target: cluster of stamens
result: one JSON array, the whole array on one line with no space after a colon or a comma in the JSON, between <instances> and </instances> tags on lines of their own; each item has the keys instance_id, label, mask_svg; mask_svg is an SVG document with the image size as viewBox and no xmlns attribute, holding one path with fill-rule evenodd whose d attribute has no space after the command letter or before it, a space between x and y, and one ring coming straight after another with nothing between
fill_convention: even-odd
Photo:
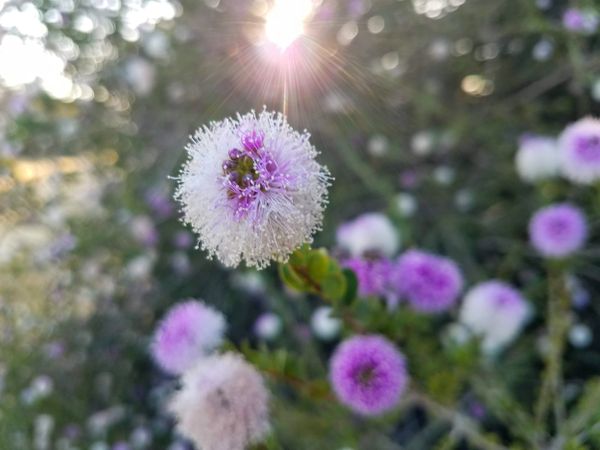
<instances>
[{"instance_id":1,"label":"cluster of stamens","mask_svg":"<svg viewBox=\"0 0 600 450\"><path fill-rule=\"evenodd\" d=\"M235 148L230 149L228 153L229 158L223 162L222 166L225 185L227 189L228 198L235 201L235 212L237 217L243 217L259 194L268 191L277 180L277 165L264 147L264 134L252 130L241 137L241 149Z\"/></svg>"}]
</instances>

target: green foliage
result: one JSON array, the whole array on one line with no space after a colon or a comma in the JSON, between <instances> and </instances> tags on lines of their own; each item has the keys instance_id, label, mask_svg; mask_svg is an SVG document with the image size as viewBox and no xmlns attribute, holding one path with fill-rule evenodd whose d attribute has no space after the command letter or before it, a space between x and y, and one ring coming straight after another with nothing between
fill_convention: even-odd
<instances>
[{"instance_id":1,"label":"green foliage","mask_svg":"<svg viewBox=\"0 0 600 450\"><path fill-rule=\"evenodd\" d=\"M326 249L313 249L306 245L294 251L288 262L279 265L279 274L282 282L292 289L317 295L335 304L341 301L350 302L354 300L357 289L356 277L349 271L343 270L335 259L330 257Z\"/></svg>"}]
</instances>

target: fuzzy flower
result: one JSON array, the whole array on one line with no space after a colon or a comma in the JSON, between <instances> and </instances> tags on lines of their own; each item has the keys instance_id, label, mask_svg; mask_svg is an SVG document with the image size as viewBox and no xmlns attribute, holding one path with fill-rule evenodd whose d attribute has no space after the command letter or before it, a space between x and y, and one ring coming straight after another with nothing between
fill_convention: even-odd
<instances>
[{"instance_id":1,"label":"fuzzy flower","mask_svg":"<svg viewBox=\"0 0 600 450\"><path fill-rule=\"evenodd\" d=\"M395 297L395 290L392 285L391 281L395 271L394 264L387 258L374 259L358 258L351 258L342 262L343 266L350 269L356 274L358 281L358 287L359 295L363 297L378 296L388 298Z\"/></svg>"},{"instance_id":2,"label":"fuzzy flower","mask_svg":"<svg viewBox=\"0 0 600 450\"><path fill-rule=\"evenodd\" d=\"M468 291L461 306L460 317L460 322L476 335L482 337L482 349L485 353L492 354L496 353L516 337L530 316L530 308L520 292L505 282L495 280L491 280L476 285Z\"/></svg>"},{"instance_id":3,"label":"fuzzy flower","mask_svg":"<svg viewBox=\"0 0 600 450\"><path fill-rule=\"evenodd\" d=\"M571 181L578 184L590 184L600 179L600 120L592 118L584 118L568 126L562 133L559 138L559 143L561 166L563 174Z\"/></svg>"},{"instance_id":4,"label":"fuzzy flower","mask_svg":"<svg viewBox=\"0 0 600 450\"><path fill-rule=\"evenodd\" d=\"M515 159L517 171L522 180L529 182L534 182L555 177L559 171L559 159L558 148L556 140L548 137L532 135L525 135L520 139L519 146Z\"/></svg>"},{"instance_id":5,"label":"fuzzy flower","mask_svg":"<svg viewBox=\"0 0 600 450\"><path fill-rule=\"evenodd\" d=\"M322 340L326 341L331 340L339 335L342 327L342 323L340 319L332 315L333 309L327 306L321 306L316 309L311 317L310 326L315 336Z\"/></svg>"},{"instance_id":6,"label":"fuzzy flower","mask_svg":"<svg viewBox=\"0 0 600 450\"><path fill-rule=\"evenodd\" d=\"M181 390L176 393L170 404L169 410L177 418L177 429L184 436L192 441L199 449L214 450L242 450L263 440L270 430L269 421L268 394L261 376L253 366L249 364L239 355L232 353L226 353L221 355L214 355L202 360L191 370L184 374Z\"/></svg>"},{"instance_id":7,"label":"fuzzy flower","mask_svg":"<svg viewBox=\"0 0 600 450\"><path fill-rule=\"evenodd\" d=\"M372 254L391 257L396 253L400 244L398 234L394 226L385 215L378 213L366 213L351 221L341 225L338 229L336 236L338 244L341 248L349 252L351 256L359 257L368 254Z\"/></svg>"},{"instance_id":8,"label":"fuzzy flower","mask_svg":"<svg viewBox=\"0 0 600 450\"><path fill-rule=\"evenodd\" d=\"M407 385L408 377L403 356L392 343L383 337L376 335L354 336L342 342L335 351L330 362L330 381L339 401L356 412L365 415L377 415L388 411L396 406Z\"/></svg>"},{"instance_id":9,"label":"fuzzy flower","mask_svg":"<svg viewBox=\"0 0 600 450\"><path fill-rule=\"evenodd\" d=\"M574 32L586 34L591 34L595 33L600 23L600 19L597 13L592 10L584 10L576 8L569 8L564 13L562 19L563 26L568 30Z\"/></svg>"},{"instance_id":10,"label":"fuzzy flower","mask_svg":"<svg viewBox=\"0 0 600 450\"><path fill-rule=\"evenodd\" d=\"M268 312L260 315L257 319L254 324L254 332L257 337L266 341L273 340L277 338L281 332L283 327L283 323L281 319L278 315L273 313Z\"/></svg>"},{"instance_id":11,"label":"fuzzy flower","mask_svg":"<svg viewBox=\"0 0 600 450\"><path fill-rule=\"evenodd\" d=\"M415 310L423 312L438 312L446 310L455 303L463 287L463 278L459 268L453 260L418 250L410 250L401 255L396 264L396 271L394 277L398 293L407 299Z\"/></svg>"},{"instance_id":12,"label":"fuzzy flower","mask_svg":"<svg viewBox=\"0 0 600 450\"><path fill-rule=\"evenodd\" d=\"M291 128L283 115L264 111L257 115L253 112L211 124L198 130L187 147L188 159L180 174L175 196L182 203L183 219L198 233L201 247L230 267L235 267L244 259L248 266L265 267L270 260L285 261L293 250L312 239L313 233L320 229L326 199L329 176L327 169L316 162L317 150L309 143L309 133L298 133Z\"/></svg>"},{"instance_id":13,"label":"fuzzy flower","mask_svg":"<svg viewBox=\"0 0 600 450\"><path fill-rule=\"evenodd\" d=\"M192 367L203 357L221 344L226 326L225 318L221 313L199 301L190 300L172 307L156 330L151 348L154 359L161 368L168 373L178 375Z\"/></svg>"},{"instance_id":14,"label":"fuzzy flower","mask_svg":"<svg viewBox=\"0 0 600 450\"><path fill-rule=\"evenodd\" d=\"M587 236L587 221L583 212L578 208L567 203L562 203L549 206L541 209L536 212L530 221L529 226L529 232L530 240L535 249L542 255L549 258L563 258L582 248Z\"/></svg>"}]
</instances>

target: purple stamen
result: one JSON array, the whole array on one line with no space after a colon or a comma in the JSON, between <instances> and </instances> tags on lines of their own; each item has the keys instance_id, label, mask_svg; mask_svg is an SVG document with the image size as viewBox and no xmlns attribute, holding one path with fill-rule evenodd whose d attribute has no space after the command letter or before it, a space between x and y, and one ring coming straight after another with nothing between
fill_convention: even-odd
<instances>
[{"instance_id":1,"label":"purple stamen","mask_svg":"<svg viewBox=\"0 0 600 450\"><path fill-rule=\"evenodd\" d=\"M223 162L222 167L223 171L226 172L227 172L234 169L236 167L236 163L234 161L230 160L227 160Z\"/></svg>"},{"instance_id":2,"label":"purple stamen","mask_svg":"<svg viewBox=\"0 0 600 450\"><path fill-rule=\"evenodd\" d=\"M242 219L248 215L258 198L266 194L273 189L285 189L289 180L286 174L279 173L279 166L271 154L264 149L264 136L262 132L253 130L244 134L241 139L243 149L231 148L228 153L229 158L223 163L224 183L227 190L228 199L231 203L236 219Z\"/></svg>"},{"instance_id":3,"label":"purple stamen","mask_svg":"<svg viewBox=\"0 0 600 450\"><path fill-rule=\"evenodd\" d=\"M243 155L243 152L240 150L236 148L234 148L229 151L229 157L233 160L235 160L239 158Z\"/></svg>"},{"instance_id":4,"label":"purple stamen","mask_svg":"<svg viewBox=\"0 0 600 450\"><path fill-rule=\"evenodd\" d=\"M261 133L256 131L252 131L245 134L241 139L242 143L247 150L255 152L259 150L259 149L263 147L264 139L264 135Z\"/></svg>"},{"instance_id":5,"label":"purple stamen","mask_svg":"<svg viewBox=\"0 0 600 450\"><path fill-rule=\"evenodd\" d=\"M266 170L271 173L275 172L277 168L277 166L275 162L271 159L268 159L265 165Z\"/></svg>"}]
</instances>

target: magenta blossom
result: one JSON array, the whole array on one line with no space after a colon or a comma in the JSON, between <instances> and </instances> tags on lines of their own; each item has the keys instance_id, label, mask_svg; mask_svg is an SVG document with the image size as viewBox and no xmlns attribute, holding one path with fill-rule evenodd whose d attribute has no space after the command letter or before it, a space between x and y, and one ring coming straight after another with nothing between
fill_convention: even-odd
<instances>
[{"instance_id":1,"label":"magenta blossom","mask_svg":"<svg viewBox=\"0 0 600 450\"><path fill-rule=\"evenodd\" d=\"M399 294L408 300L411 305L415 310L423 312L438 312L446 310L454 305L463 287L463 277L456 263L449 259L419 250L409 250L400 256L397 262L394 280Z\"/></svg>"},{"instance_id":2,"label":"magenta blossom","mask_svg":"<svg viewBox=\"0 0 600 450\"><path fill-rule=\"evenodd\" d=\"M377 296L392 300L395 295L395 290L392 284L392 278L395 272L394 264L387 258L374 259L358 258L352 258L342 262L343 266L352 270L357 277L359 295L363 297Z\"/></svg>"},{"instance_id":3,"label":"magenta blossom","mask_svg":"<svg viewBox=\"0 0 600 450\"><path fill-rule=\"evenodd\" d=\"M156 330L151 348L153 357L157 364L166 372L174 375L178 375L195 365L201 359L221 344L226 325L223 315L211 307L199 301L190 300L183 303L178 304L171 308Z\"/></svg>"},{"instance_id":4,"label":"magenta blossom","mask_svg":"<svg viewBox=\"0 0 600 450\"><path fill-rule=\"evenodd\" d=\"M583 212L578 208L567 203L553 205L543 208L534 214L529 224L529 232L530 240L535 249L543 256L551 258L563 258L582 248L587 236L587 221Z\"/></svg>"},{"instance_id":5,"label":"magenta blossom","mask_svg":"<svg viewBox=\"0 0 600 450\"><path fill-rule=\"evenodd\" d=\"M591 34L595 33L600 22L600 18L596 12L592 10L584 10L576 8L569 8L564 13L562 18L563 26L568 30L574 32L586 34Z\"/></svg>"},{"instance_id":6,"label":"magenta blossom","mask_svg":"<svg viewBox=\"0 0 600 450\"><path fill-rule=\"evenodd\" d=\"M376 335L354 336L342 342L335 351L330 362L330 381L339 401L361 415L377 415L390 410L396 406L407 385L408 377L403 356L397 349L392 342L381 336Z\"/></svg>"}]
</instances>

